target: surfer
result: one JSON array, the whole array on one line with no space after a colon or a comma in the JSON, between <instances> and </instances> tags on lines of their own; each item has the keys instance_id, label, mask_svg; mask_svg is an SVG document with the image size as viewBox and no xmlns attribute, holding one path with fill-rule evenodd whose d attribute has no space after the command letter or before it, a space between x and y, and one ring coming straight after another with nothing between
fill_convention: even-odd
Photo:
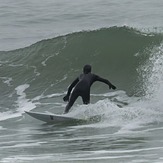
<instances>
[{"instance_id":1,"label":"surfer","mask_svg":"<svg viewBox=\"0 0 163 163\"><path fill-rule=\"evenodd\" d=\"M91 66L89 65L85 65L83 68L83 74L76 78L69 87L66 95L63 99L64 101L68 101L68 103L65 109L64 113L68 113L70 109L78 97L81 96L83 101L83 104L89 104L90 102L90 90L91 86L95 81L99 81L104 83L108 85L110 89L115 89L117 88L106 79L102 78L99 76L92 73L91 72ZM73 89L73 91L71 90ZM72 91L72 94L71 92Z\"/></svg>"}]
</instances>

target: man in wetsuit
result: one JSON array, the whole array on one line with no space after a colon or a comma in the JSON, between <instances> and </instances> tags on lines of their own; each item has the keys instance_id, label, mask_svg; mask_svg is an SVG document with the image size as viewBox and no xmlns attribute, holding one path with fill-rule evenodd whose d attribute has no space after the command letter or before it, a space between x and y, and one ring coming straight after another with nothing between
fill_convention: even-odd
<instances>
[{"instance_id":1,"label":"man in wetsuit","mask_svg":"<svg viewBox=\"0 0 163 163\"><path fill-rule=\"evenodd\" d=\"M91 86L95 81L99 81L104 83L108 85L110 89L116 89L116 87L110 83L107 79L102 78L97 75L91 73L91 66L89 65L85 65L83 69L83 74L82 74L74 80L70 86L69 86L67 94L63 99L64 101L68 101L68 103L65 109L64 113L68 113L70 109L78 97L81 96L84 104L89 104L90 102L90 90ZM73 88L74 88L73 92L72 90ZM70 92L72 91L72 93ZM70 95L71 93L71 97Z\"/></svg>"}]
</instances>

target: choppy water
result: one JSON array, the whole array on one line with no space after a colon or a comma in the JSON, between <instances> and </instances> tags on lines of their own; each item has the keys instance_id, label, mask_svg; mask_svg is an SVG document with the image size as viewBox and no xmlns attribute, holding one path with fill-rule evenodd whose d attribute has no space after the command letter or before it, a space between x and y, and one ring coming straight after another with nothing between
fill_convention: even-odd
<instances>
[{"instance_id":1,"label":"choppy water","mask_svg":"<svg viewBox=\"0 0 163 163\"><path fill-rule=\"evenodd\" d=\"M162 106L163 84L163 47L162 18L163 14L161 1L154 2L144 0L140 2L126 0L122 2L118 1L71 1L67 0L53 1L12 1L9 0L1 2L0 9L0 116L0 162L94 162L107 162L144 163L163 162L163 143L162 139L163 131L163 110ZM100 83L96 83L92 86L91 93L91 104L87 106L82 105L80 97L71 110L69 116L87 119L85 123L55 125L48 125L34 119L25 114L24 111L32 110L42 112L62 113L66 104L62 100L68 86L71 82L82 70L83 65L89 63L93 68L93 72L108 79L118 87L117 91L110 91L106 85ZM98 117L91 120L87 120L92 116Z\"/></svg>"}]
</instances>

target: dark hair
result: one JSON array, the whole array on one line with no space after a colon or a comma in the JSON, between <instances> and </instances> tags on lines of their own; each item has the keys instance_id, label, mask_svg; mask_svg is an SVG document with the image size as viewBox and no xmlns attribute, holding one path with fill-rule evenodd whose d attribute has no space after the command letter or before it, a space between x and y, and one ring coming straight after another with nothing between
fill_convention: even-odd
<instances>
[{"instance_id":1,"label":"dark hair","mask_svg":"<svg viewBox=\"0 0 163 163\"><path fill-rule=\"evenodd\" d=\"M83 68L83 73L86 74L90 73L91 71L91 65L85 65Z\"/></svg>"}]
</instances>

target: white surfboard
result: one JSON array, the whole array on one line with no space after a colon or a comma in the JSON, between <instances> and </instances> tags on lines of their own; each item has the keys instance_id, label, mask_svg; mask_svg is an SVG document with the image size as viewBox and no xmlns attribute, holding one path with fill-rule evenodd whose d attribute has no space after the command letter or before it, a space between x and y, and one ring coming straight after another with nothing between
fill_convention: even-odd
<instances>
[{"instance_id":1,"label":"white surfboard","mask_svg":"<svg viewBox=\"0 0 163 163\"><path fill-rule=\"evenodd\" d=\"M80 119L79 119L67 116L66 114L64 115L59 115L51 113L41 113L37 112L25 111L27 114L36 119L40 120L44 122L51 123L60 123L75 122L79 122L84 120Z\"/></svg>"}]
</instances>

